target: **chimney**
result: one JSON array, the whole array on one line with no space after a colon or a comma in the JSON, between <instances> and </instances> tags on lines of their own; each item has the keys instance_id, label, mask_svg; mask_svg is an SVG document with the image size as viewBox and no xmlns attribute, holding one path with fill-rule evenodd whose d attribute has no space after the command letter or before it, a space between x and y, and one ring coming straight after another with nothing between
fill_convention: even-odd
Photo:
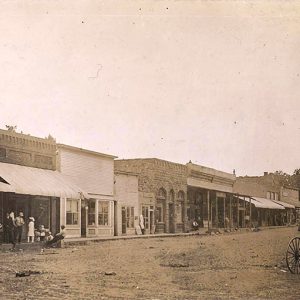
<instances>
[{"instance_id":1,"label":"chimney","mask_svg":"<svg viewBox=\"0 0 300 300\"><path fill-rule=\"evenodd\" d=\"M264 176L267 176L268 174L268 172L264 172Z\"/></svg>"}]
</instances>

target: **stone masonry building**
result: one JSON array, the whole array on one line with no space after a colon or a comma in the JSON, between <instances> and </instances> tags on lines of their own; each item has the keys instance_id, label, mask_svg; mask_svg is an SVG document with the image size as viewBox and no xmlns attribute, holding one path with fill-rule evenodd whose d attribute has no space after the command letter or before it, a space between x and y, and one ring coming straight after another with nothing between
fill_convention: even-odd
<instances>
[{"instance_id":1,"label":"stone masonry building","mask_svg":"<svg viewBox=\"0 0 300 300\"><path fill-rule=\"evenodd\" d=\"M186 213L185 215L187 200L187 166L154 158L146 159L135 159L115 160L115 171L132 172L138 175L138 184L140 212L143 215L144 219L146 233L159 233L166 232L171 233L184 231L186 226Z\"/></svg>"},{"instance_id":2,"label":"stone masonry building","mask_svg":"<svg viewBox=\"0 0 300 300\"><path fill-rule=\"evenodd\" d=\"M279 201L284 203L286 209L290 209L290 205L294 206L297 214L296 218L300 219L300 190L292 185L291 185L289 181L285 175L276 174L272 173L264 172L264 176L245 176L237 178L234 184L234 192L240 194L253 196L263 198L277 202Z\"/></svg>"}]
</instances>

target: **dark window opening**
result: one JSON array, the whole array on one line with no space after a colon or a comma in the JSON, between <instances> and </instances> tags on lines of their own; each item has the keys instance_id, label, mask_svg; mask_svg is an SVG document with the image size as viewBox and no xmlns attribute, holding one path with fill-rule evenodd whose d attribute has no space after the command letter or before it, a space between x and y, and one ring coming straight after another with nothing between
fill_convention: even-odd
<instances>
[{"instance_id":1,"label":"dark window opening","mask_svg":"<svg viewBox=\"0 0 300 300\"><path fill-rule=\"evenodd\" d=\"M1 157L5 158L6 156L6 149L4 148L0 148L0 157Z\"/></svg>"}]
</instances>

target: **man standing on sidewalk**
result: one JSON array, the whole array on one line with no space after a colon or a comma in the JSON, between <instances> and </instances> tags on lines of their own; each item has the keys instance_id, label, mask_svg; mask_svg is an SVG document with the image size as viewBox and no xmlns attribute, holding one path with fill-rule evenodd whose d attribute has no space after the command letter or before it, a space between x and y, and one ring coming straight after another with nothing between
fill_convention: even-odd
<instances>
[{"instance_id":1,"label":"man standing on sidewalk","mask_svg":"<svg viewBox=\"0 0 300 300\"><path fill-rule=\"evenodd\" d=\"M12 210L9 215L9 217L7 221L7 228L9 237L9 241L12 245L12 249L10 250L14 250L16 245L15 234L15 222L14 213Z\"/></svg>"},{"instance_id":2,"label":"man standing on sidewalk","mask_svg":"<svg viewBox=\"0 0 300 300\"><path fill-rule=\"evenodd\" d=\"M18 218L17 216L15 220L16 232L16 240L20 245L22 237L23 227L25 223L24 220L24 216L23 212L20 212Z\"/></svg>"}]
</instances>

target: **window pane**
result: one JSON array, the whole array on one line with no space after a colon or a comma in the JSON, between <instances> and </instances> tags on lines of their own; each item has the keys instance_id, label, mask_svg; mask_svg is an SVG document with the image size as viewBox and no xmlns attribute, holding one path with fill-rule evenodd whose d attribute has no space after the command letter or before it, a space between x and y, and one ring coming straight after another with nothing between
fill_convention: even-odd
<instances>
[{"instance_id":1,"label":"window pane","mask_svg":"<svg viewBox=\"0 0 300 300\"><path fill-rule=\"evenodd\" d=\"M106 213L108 212L108 206L109 205L105 204L104 205L103 211Z\"/></svg>"},{"instance_id":2,"label":"window pane","mask_svg":"<svg viewBox=\"0 0 300 300\"><path fill-rule=\"evenodd\" d=\"M76 212L76 202L74 200L70 200L71 204L71 212Z\"/></svg>"},{"instance_id":3,"label":"window pane","mask_svg":"<svg viewBox=\"0 0 300 300\"><path fill-rule=\"evenodd\" d=\"M92 213L91 215L89 212L88 217L88 225L95 225L95 214Z\"/></svg>"},{"instance_id":4,"label":"window pane","mask_svg":"<svg viewBox=\"0 0 300 300\"><path fill-rule=\"evenodd\" d=\"M66 218L66 222L68 225L72 225L72 213L67 212Z\"/></svg>"},{"instance_id":5,"label":"window pane","mask_svg":"<svg viewBox=\"0 0 300 300\"><path fill-rule=\"evenodd\" d=\"M98 224L100 225L104 225L104 221L103 216L104 215L100 214L98 216Z\"/></svg>"},{"instance_id":6,"label":"window pane","mask_svg":"<svg viewBox=\"0 0 300 300\"><path fill-rule=\"evenodd\" d=\"M78 224L78 213L74 213L73 216L73 223L74 225Z\"/></svg>"},{"instance_id":7,"label":"window pane","mask_svg":"<svg viewBox=\"0 0 300 300\"><path fill-rule=\"evenodd\" d=\"M73 203L69 200L67 200L66 205L66 211L69 212L71 211L71 203Z\"/></svg>"},{"instance_id":8,"label":"window pane","mask_svg":"<svg viewBox=\"0 0 300 300\"><path fill-rule=\"evenodd\" d=\"M104 216L104 225L108 225L108 216L106 213Z\"/></svg>"},{"instance_id":9,"label":"window pane","mask_svg":"<svg viewBox=\"0 0 300 300\"><path fill-rule=\"evenodd\" d=\"M95 200L92 200L88 202L88 209L89 213L95 213Z\"/></svg>"},{"instance_id":10,"label":"window pane","mask_svg":"<svg viewBox=\"0 0 300 300\"><path fill-rule=\"evenodd\" d=\"M98 225L107 226L108 224L108 219L109 203L107 202L99 201L98 204Z\"/></svg>"}]
</instances>

